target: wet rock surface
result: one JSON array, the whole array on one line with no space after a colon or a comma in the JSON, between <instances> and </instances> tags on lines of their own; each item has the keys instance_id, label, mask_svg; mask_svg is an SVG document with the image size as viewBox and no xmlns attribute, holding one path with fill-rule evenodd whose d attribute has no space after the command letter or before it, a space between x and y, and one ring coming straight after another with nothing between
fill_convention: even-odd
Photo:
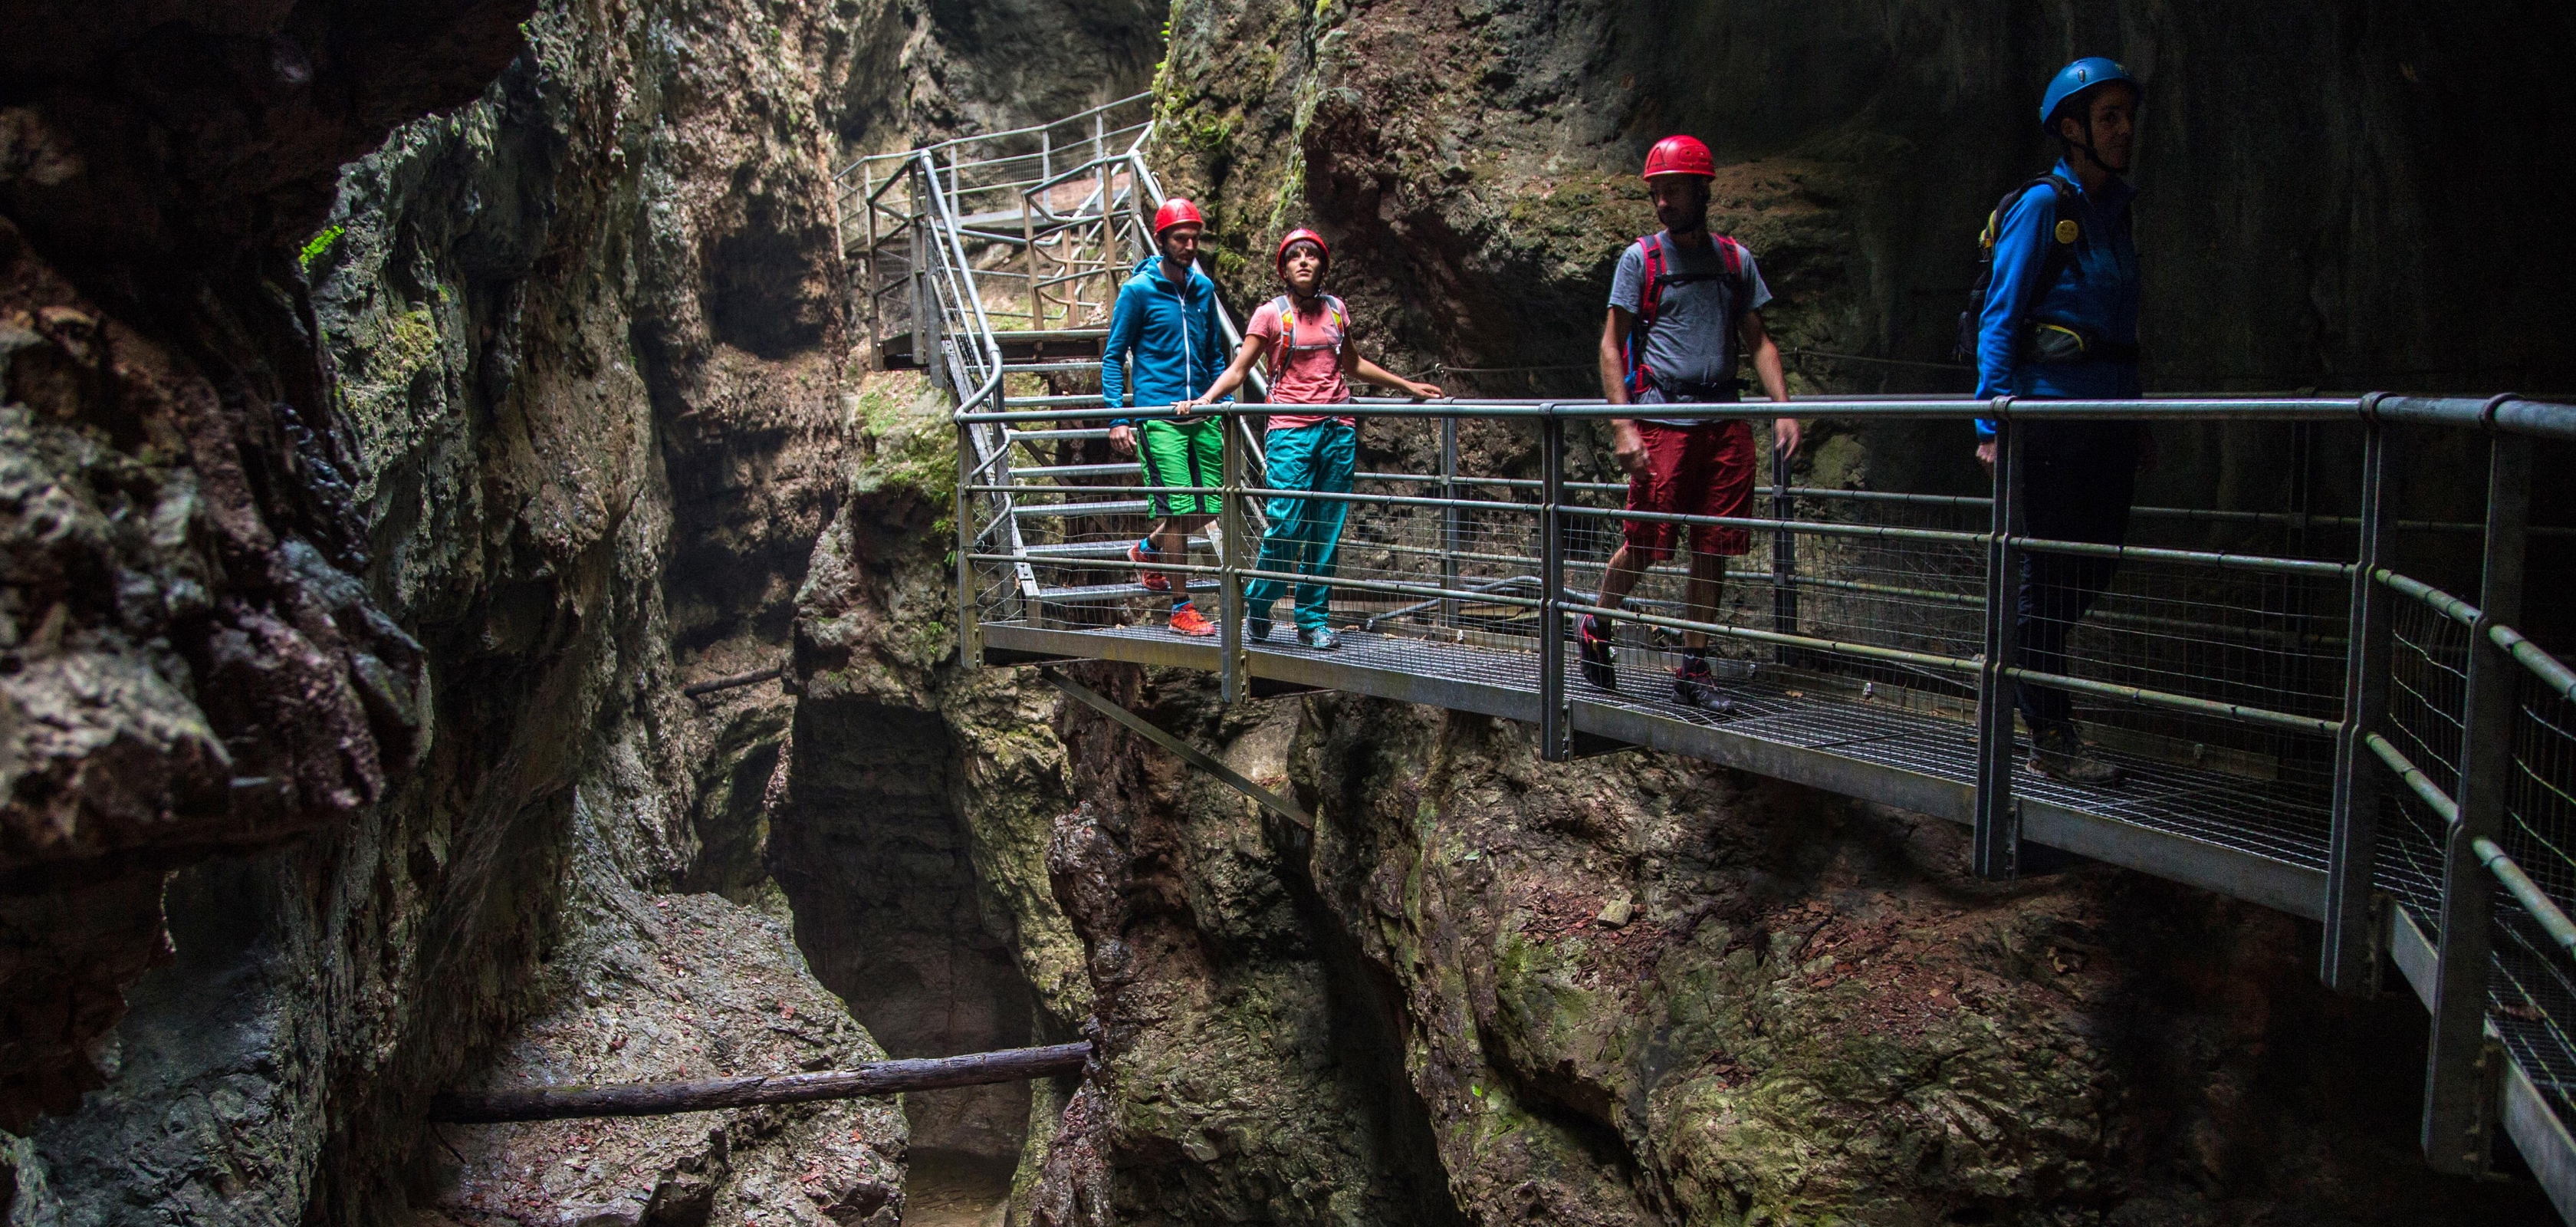
<instances>
[{"instance_id":1,"label":"wet rock surface","mask_svg":"<svg viewBox=\"0 0 2576 1227\"><path fill-rule=\"evenodd\" d=\"M902 1218L905 1132L901 1109L890 1100L868 1100L653 1117L438 1127L447 1165L434 1177L441 1194L419 1224L647 1224L750 1221L890 1225ZM626 896L615 900L621 923L602 928L616 939L559 957L548 973L561 979L546 995L557 1007L520 1025L476 1088L675 1081L746 1074L850 1068L885 1055L797 960L783 920L729 905L715 896Z\"/></svg>"},{"instance_id":2,"label":"wet rock surface","mask_svg":"<svg viewBox=\"0 0 2576 1227\"><path fill-rule=\"evenodd\" d=\"M1671 1222L2486 1222L2549 1214L2536 1186L2436 1179L2413 1158L2413 1087L2352 1078L2353 1069L2413 1070L2423 1037L2419 1010L2403 998L2350 1004L2312 987L2313 933L2281 916L2096 866L1998 886L1968 876L1964 833L1951 825L1642 752L1562 766L1538 763L1528 733L1511 724L1357 699L1284 700L1230 712L1212 705L1205 679L1100 666L1090 680L1320 815L1311 840L1078 708L1062 717L1081 807L1059 820L1049 858L1060 899L1086 944L1106 1059L1054 1137L1033 1202L1039 1223L1154 1223L1249 1215L1282 1221ZM1633 914L1617 926L1599 914L1622 898Z\"/></svg>"},{"instance_id":3,"label":"wet rock surface","mask_svg":"<svg viewBox=\"0 0 2576 1227\"><path fill-rule=\"evenodd\" d=\"M2016 84L2033 46L2115 41L2165 92L2147 128L2154 376L2168 385L2563 383L2546 291L2570 250L2544 211L2566 185L2492 116L2550 114L2564 79L2513 67L2570 41L2560 13L2446 14L2395 2L2279 18L2225 6L2038 14L1917 5L1447 4L609 0L597 3L0 6L0 469L0 1215L31 1223L1389 1222L2346 1223L2546 1221L2529 1184L2465 1185L2424 1176L2411 1137L2422 1025L2410 1002L2322 998L2301 925L2099 868L1998 887L1969 880L1955 829L1648 754L1549 767L1511 725L1331 696L1220 708L1201 679L1086 666L1076 674L1320 816L1312 833L1281 823L1016 671L957 669L949 560L955 472L945 405L909 376L853 377L852 275L837 255L831 166L851 153L1060 114L1143 88L1165 54L1158 168L1216 215L1214 270L1238 305L1268 296L1268 242L1300 222L1334 238L1341 290L1392 365L1493 394L1537 393L1587 362L1609 259L1650 222L1631 164L1653 135L1692 127L1719 144L1718 222L1761 252L1802 390L1939 387L1816 353L1938 358L1976 215L2039 155ZM426 1100L444 1087L785 1070L1084 1035L1103 1045L1091 1078L873 1102L607 1122L426 1129ZM1955 485L1967 461L1940 438L1823 435L1805 476L1816 484ZM2258 503L2284 478L2258 439L2188 432L2170 444L2166 493ZM1371 465L1423 462L1427 433L1370 426ZM1526 440L1471 431L1473 467L1526 473ZM682 685L785 663L786 680L684 699Z\"/></svg>"}]
</instances>

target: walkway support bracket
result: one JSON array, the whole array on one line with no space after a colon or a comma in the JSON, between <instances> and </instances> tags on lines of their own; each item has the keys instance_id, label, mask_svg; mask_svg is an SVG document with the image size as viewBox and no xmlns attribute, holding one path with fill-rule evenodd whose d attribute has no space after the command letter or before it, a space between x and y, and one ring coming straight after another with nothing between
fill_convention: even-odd
<instances>
[{"instance_id":1,"label":"walkway support bracket","mask_svg":"<svg viewBox=\"0 0 2576 1227\"><path fill-rule=\"evenodd\" d=\"M2394 499L2387 482L2387 427L2372 419L2365 427L2356 563L2350 594L2344 717L2337 739L2321 970L2323 983L2348 997L2376 995L2380 924L2373 915L2374 873L2380 799L2378 777L2364 739L2377 728L2385 712L2392 639L2391 591L2376 578Z\"/></svg>"},{"instance_id":2,"label":"walkway support bracket","mask_svg":"<svg viewBox=\"0 0 2576 1227\"><path fill-rule=\"evenodd\" d=\"M1984 651L1979 674L1977 726L1977 796L1972 838L1974 872L1981 878L2006 881L2016 874L2019 833L2017 808L2013 797L2015 681L2009 670L2015 665L2018 645L2019 551L2014 546L2022 430L1999 413L1995 423L1991 531L1987 549Z\"/></svg>"},{"instance_id":3,"label":"walkway support bracket","mask_svg":"<svg viewBox=\"0 0 2576 1227\"><path fill-rule=\"evenodd\" d=\"M1213 756L1149 722L1131 710L1050 668L1041 674L1062 693L1100 712L1125 728L1164 749L1310 833L1314 825L1313 818L1296 805L1248 779Z\"/></svg>"},{"instance_id":4,"label":"walkway support bracket","mask_svg":"<svg viewBox=\"0 0 2576 1227\"><path fill-rule=\"evenodd\" d=\"M2491 1160L2497 1123L2494 1068L2500 1056L2491 1052L2485 1024L2492 964L2492 905L2496 890L2472 844L2502 834L2511 768L2518 665L2489 632L2495 623L2519 623L2524 585L2525 525L2529 505L2532 447L2527 437L2498 434L2492 438L2480 616L2469 637L2457 822L2450 828L2445 850L2422 1141L2428 1164L2440 1172L2483 1174Z\"/></svg>"}]
</instances>

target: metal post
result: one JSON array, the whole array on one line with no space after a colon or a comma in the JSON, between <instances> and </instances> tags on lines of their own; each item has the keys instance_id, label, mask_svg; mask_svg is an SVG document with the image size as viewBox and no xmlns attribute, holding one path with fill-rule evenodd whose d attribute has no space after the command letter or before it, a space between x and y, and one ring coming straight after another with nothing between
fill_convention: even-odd
<instances>
[{"instance_id":1,"label":"metal post","mask_svg":"<svg viewBox=\"0 0 2576 1227\"><path fill-rule=\"evenodd\" d=\"M1787 528L1775 528L1772 535L1772 577L1774 596L1774 631L1789 636L1799 633L1799 604L1795 573L1795 538ZM1771 455L1772 496L1771 515L1776 520L1791 520L1794 502L1790 494L1790 457L1774 445ZM1797 650L1785 644L1775 647L1775 661L1784 666L1795 664L1798 658Z\"/></svg>"},{"instance_id":2,"label":"metal post","mask_svg":"<svg viewBox=\"0 0 2576 1227\"><path fill-rule=\"evenodd\" d=\"M1563 606L1564 552L1561 510L1564 496L1564 424L1547 405L1540 420L1542 463L1542 500L1539 512L1542 593L1539 626L1539 691L1542 758L1562 762L1572 757L1572 733L1565 681L1565 642L1568 620Z\"/></svg>"},{"instance_id":3,"label":"metal post","mask_svg":"<svg viewBox=\"0 0 2576 1227\"><path fill-rule=\"evenodd\" d=\"M2374 859L2380 792L2379 768L2362 740L2378 723L2385 709L2391 649L2390 590L2375 578L2394 500L2387 487L2387 428L2373 420L2366 425L2355 571L2350 592L2344 714L2336 745L2321 979L2337 993L2364 997L2375 992L2379 957L2378 927L2373 921Z\"/></svg>"},{"instance_id":4,"label":"metal post","mask_svg":"<svg viewBox=\"0 0 2576 1227\"><path fill-rule=\"evenodd\" d=\"M2457 820L2447 840L2422 1140L2428 1164L2440 1172L2476 1174L2486 1169L2494 1144L2497 1074L2504 1055L2486 1039L2485 1022L2491 967L2491 907L2495 889L2471 843L2502 834L2520 667L2488 634L2492 624L2520 622L2531 470L2530 439L2499 434L2492 439L2480 618L2470 634Z\"/></svg>"},{"instance_id":5,"label":"metal post","mask_svg":"<svg viewBox=\"0 0 2576 1227\"><path fill-rule=\"evenodd\" d=\"M2015 681L2003 671L2013 665L2017 650L2020 584L2018 551L2009 544L2019 484L2020 432L2009 420L1997 420L1990 541L1987 556L1985 647L1979 686L1977 791L1973 833L1974 873L1988 879L2009 879L2017 873L2018 807L2013 797Z\"/></svg>"},{"instance_id":6,"label":"metal post","mask_svg":"<svg viewBox=\"0 0 2576 1227\"><path fill-rule=\"evenodd\" d=\"M1045 325L1040 288L1040 275L1031 204L1028 192L1021 192L1022 208L1023 251L1030 324L1031 330L1043 330Z\"/></svg>"},{"instance_id":7,"label":"metal post","mask_svg":"<svg viewBox=\"0 0 2576 1227\"><path fill-rule=\"evenodd\" d=\"M1249 692L1249 651L1244 636L1245 596L1242 574L1246 528L1243 504L1245 446L1237 437L1237 431L1226 428L1232 424L1220 419L1222 480L1219 549L1221 570L1219 588L1220 672L1220 698L1227 704L1238 702Z\"/></svg>"},{"instance_id":8,"label":"metal post","mask_svg":"<svg viewBox=\"0 0 2576 1227\"><path fill-rule=\"evenodd\" d=\"M882 364L881 344L884 338L879 302L882 270L878 248L877 210L871 166L863 160L860 165L862 180L860 201L866 243L863 260L865 270L862 284L871 344L870 365L874 369Z\"/></svg>"},{"instance_id":9,"label":"metal post","mask_svg":"<svg viewBox=\"0 0 2576 1227\"><path fill-rule=\"evenodd\" d=\"M1442 509L1442 572L1441 585L1444 591L1457 591L1461 578L1458 559L1463 533L1462 512L1454 503L1458 498L1458 420L1454 415L1442 418L1440 468L1440 497L1452 504ZM1454 627L1459 624L1460 602L1454 598L1443 600L1440 606L1440 620L1443 625Z\"/></svg>"},{"instance_id":10,"label":"metal post","mask_svg":"<svg viewBox=\"0 0 2576 1227\"><path fill-rule=\"evenodd\" d=\"M956 591L959 659L962 666L972 668L980 666L980 639L976 618L972 555L975 551L976 533L972 518L973 498L968 488L976 483L972 475L976 453L972 423L960 422L957 426L957 455L958 471L953 514L956 530Z\"/></svg>"},{"instance_id":11,"label":"metal post","mask_svg":"<svg viewBox=\"0 0 2576 1227\"><path fill-rule=\"evenodd\" d=\"M940 359L928 267L931 249L928 231L928 218L931 212L926 193L931 188L917 162L909 173L912 218L908 229L911 249L909 278L912 320L910 343L913 362L928 370L933 387L945 390L948 385L946 373Z\"/></svg>"}]
</instances>

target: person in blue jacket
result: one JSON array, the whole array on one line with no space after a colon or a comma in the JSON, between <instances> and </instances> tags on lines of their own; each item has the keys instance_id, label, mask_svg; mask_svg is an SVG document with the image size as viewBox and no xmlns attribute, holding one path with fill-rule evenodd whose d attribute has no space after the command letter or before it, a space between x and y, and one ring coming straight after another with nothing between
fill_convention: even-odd
<instances>
[{"instance_id":1,"label":"person in blue jacket","mask_svg":"<svg viewBox=\"0 0 2576 1227\"><path fill-rule=\"evenodd\" d=\"M2135 189L2122 178L2130 170L2142 85L2117 62L2090 56L2070 63L2055 76L2044 95L2040 120L2064 148L2053 174L2033 183L2002 211L1994 233L1991 277L1977 328L1978 398L2133 399L2141 395L2138 360L2139 267L2130 221ZM2040 539L2122 544L2139 472L2153 457L2143 422L2029 421L2018 423L2021 531ZM2022 553L2017 622L2021 665L2036 672L2068 674L2067 635L2113 578L2115 559L2028 551ZM2056 780L2097 785L2120 783L2121 770L2088 754L2077 735L2066 690L2023 681L2017 688L2018 706L2035 744L2030 769ZM1993 423L1980 420L1978 458L1991 468L1996 448Z\"/></svg>"},{"instance_id":2,"label":"person in blue jacket","mask_svg":"<svg viewBox=\"0 0 2576 1227\"><path fill-rule=\"evenodd\" d=\"M1159 254L1142 260L1116 297L1104 350L1101 378L1105 402L1112 407L1143 408L1173 405L1200 397L1228 365L1217 319L1215 285L1195 264L1205 225L1195 203L1175 196L1158 209L1154 223ZM1147 498L1153 520L1147 537L1130 546L1127 554L1147 592L1171 594L1170 630L1193 638L1216 635L1216 625L1192 606L1185 582L1177 586L1151 566L1165 559L1186 561L1189 535L1204 530L1221 508L1214 488L1222 484L1223 418L1188 419L1186 408L1178 418L1113 419L1110 440L1116 453L1138 455L1147 487L1204 487L1209 493L1153 493ZM1129 385L1125 363L1133 357L1134 383Z\"/></svg>"}]
</instances>

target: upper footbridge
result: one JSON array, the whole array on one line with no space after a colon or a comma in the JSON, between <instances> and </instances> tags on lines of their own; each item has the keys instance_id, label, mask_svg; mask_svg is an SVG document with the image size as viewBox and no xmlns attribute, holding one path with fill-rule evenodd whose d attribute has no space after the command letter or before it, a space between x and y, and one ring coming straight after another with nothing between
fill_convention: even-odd
<instances>
[{"instance_id":1,"label":"upper footbridge","mask_svg":"<svg viewBox=\"0 0 2576 1227\"><path fill-rule=\"evenodd\" d=\"M1206 671L1230 701L1286 690L1337 689L1525 722L1550 759L1650 746L1969 825L1977 873L2010 877L2026 842L2078 853L2323 922L2325 982L2367 993L2390 962L2434 1014L2422 1142L2437 1169L2479 1171L2504 1134L2576 1222L2576 846L2576 674L2520 632L2529 542L2562 530L2531 525L2534 444L2576 439L2576 408L2513 397L2325 396L2085 402L1893 398L1802 398L1795 414L1858 423L1900 421L1999 422L1992 489L1981 496L1796 487L1777 456L1759 515L1647 517L1625 511L1596 424L1627 411L1592 401L1359 402L1373 445L1422 460L1363 472L1347 495L1267 487L1254 404L1228 406L1221 518L1186 560L1155 565L1218 611L1215 640L1170 635L1127 561L1152 491L1106 449L1107 418L1170 412L1106 408L1086 380L1117 279L1147 248L1146 218L1163 196L1143 158L1151 119L1114 127L1129 99L1063 125L941 144L851 168L867 220L853 241L885 361L922 366L957 396L956 611L965 661L992 666L1094 658ZM2015 513L2030 422L2287 422L2305 439L2348 431L2353 445L2302 453L2289 508L2138 506L2123 546L2035 538ZM1655 568L1619 613L1623 688L1594 689L1567 657L1571 621L1587 612L1625 519L1746 529L1752 551L1729 561L1724 604L1712 621L1689 618L1678 568ZM1330 607L1344 646L1329 652L1246 638L1244 585L1275 576L1254 566L1263 503L1279 497L1338 499L1350 510ZM2117 563L2116 580L2071 636L2063 669L2041 672L2019 658L2014 615L2024 557L2086 555ZM2080 788L2017 770L2013 690L2028 683L2071 691L2085 738L2129 777L2118 787ZM2453 522L2401 518L2393 478L2401 460L2444 433L2473 435L2485 452L2485 515ZM1710 636L1737 709L1723 719L1671 702L1648 680L1691 630ZM2392 566L2413 536L2449 543L2478 578L2474 598L2444 592ZM1662 406L1669 416L1767 419L1772 407ZM2317 456L2358 456L2338 480Z\"/></svg>"}]
</instances>

